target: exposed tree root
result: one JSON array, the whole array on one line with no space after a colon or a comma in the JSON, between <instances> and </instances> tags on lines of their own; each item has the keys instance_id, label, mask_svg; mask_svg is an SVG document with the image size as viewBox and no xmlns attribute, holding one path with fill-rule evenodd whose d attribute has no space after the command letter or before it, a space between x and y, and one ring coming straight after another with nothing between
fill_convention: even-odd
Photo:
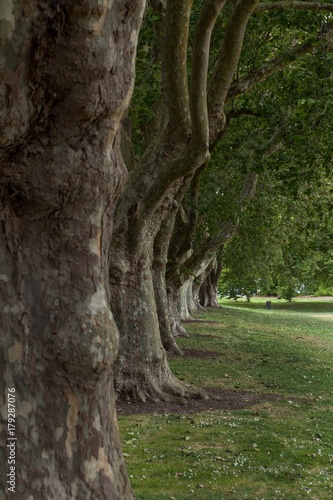
<instances>
[{"instance_id":1,"label":"exposed tree root","mask_svg":"<svg viewBox=\"0 0 333 500\"><path fill-rule=\"evenodd\" d=\"M187 320L191 320L189 319L193 317L192 316L199 313L203 313L206 312L205 306L204 308L202 305L198 302L200 301L196 301L194 307L190 308L190 312L191 316L188 318L185 319Z\"/></svg>"},{"instance_id":2,"label":"exposed tree root","mask_svg":"<svg viewBox=\"0 0 333 500\"><path fill-rule=\"evenodd\" d=\"M168 354L179 356L183 356L184 354L182 350L178 345L172 332L171 326L170 324L170 328L167 328L162 331L161 332L161 340L164 348Z\"/></svg>"},{"instance_id":3,"label":"exposed tree root","mask_svg":"<svg viewBox=\"0 0 333 500\"><path fill-rule=\"evenodd\" d=\"M136 380L123 380L121 385L119 379L116 388L118 398L122 400L142 402L157 402L162 401L170 403L186 404L187 400L192 399L207 399L209 398L203 390L184 383L174 376L166 363L158 377L151 374L145 374L145 377L142 377L142 373Z\"/></svg>"},{"instance_id":4,"label":"exposed tree root","mask_svg":"<svg viewBox=\"0 0 333 500\"><path fill-rule=\"evenodd\" d=\"M218 303L216 299L211 299L207 305L206 306L206 307L213 308L222 308L222 306Z\"/></svg>"},{"instance_id":5,"label":"exposed tree root","mask_svg":"<svg viewBox=\"0 0 333 500\"><path fill-rule=\"evenodd\" d=\"M177 356L184 356L184 353L182 349L178 346L176 342L172 343L169 346L163 345L167 352L169 354Z\"/></svg>"},{"instance_id":6,"label":"exposed tree root","mask_svg":"<svg viewBox=\"0 0 333 500\"><path fill-rule=\"evenodd\" d=\"M181 322L173 318L171 326L174 337L188 337L190 336L187 332L185 328L181 323Z\"/></svg>"}]
</instances>

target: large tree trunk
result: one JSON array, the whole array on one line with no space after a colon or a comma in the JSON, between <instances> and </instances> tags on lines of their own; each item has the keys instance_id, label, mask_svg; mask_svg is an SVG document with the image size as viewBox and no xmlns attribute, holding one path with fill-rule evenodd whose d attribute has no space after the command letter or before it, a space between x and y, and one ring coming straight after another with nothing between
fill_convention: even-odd
<instances>
[{"instance_id":1,"label":"large tree trunk","mask_svg":"<svg viewBox=\"0 0 333 500\"><path fill-rule=\"evenodd\" d=\"M86 192L85 181L67 185L66 189L75 189L75 203L69 202L59 207L44 204L34 196L28 200L12 193L12 187L8 186L2 197L3 208L1 216L1 266L2 310L0 328L4 338L0 366L4 370L1 377L7 387L15 391L17 452L17 492L37 498L68 498L76 495L80 498L131 498L131 493L121 453L115 414L112 380L112 367L118 347L118 332L108 306L108 248L110 236L110 211L107 206L108 194L114 192L109 174L110 165L99 157L98 172L94 166L98 157L96 153L83 161L80 153L74 162L67 155L67 161L72 165L72 175L85 167L91 196ZM40 175L16 186L19 193L40 188ZM57 159L44 152L42 158L49 167L49 173L62 169ZM45 199L55 199L54 184L49 182L49 188L43 185ZM37 158L29 158L24 167L38 170L42 165ZM93 195L98 187L100 192L99 198Z\"/></svg>"},{"instance_id":2,"label":"large tree trunk","mask_svg":"<svg viewBox=\"0 0 333 500\"><path fill-rule=\"evenodd\" d=\"M9 449L5 444L12 443L13 482L6 485L16 498L53 499L131 499L132 494L120 446L113 387L113 364L118 351L119 336L109 305L108 270L112 219L116 198L122 183L123 173L115 147L115 136L131 94L136 40L144 1L132 1L130 12L121 2L112 1L102 7L96 2L38 2L29 21L20 10L20 2L15 3L15 12L19 17L1 56L7 70L1 74L2 119L0 190L1 194L0 217L0 320L1 348L0 354L1 408L7 408L7 387L15 410L14 435L6 435L7 427L1 430L1 463L7 465ZM3 484L0 488L1 499L5 494Z\"/></svg>"},{"instance_id":3,"label":"large tree trunk","mask_svg":"<svg viewBox=\"0 0 333 500\"><path fill-rule=\"evenodd\" d=\"M204 278L204 271L210 263L210 259L208 258L189 274L184 282L182 282L182 276L176 276L170 273L170 278L167 282L168 296L170 312L170 316L172 328L172 332L174 336L188 336L188 335L182 323L193 319L193 314L204 310L199 303L199 298L198 296L200 287Z\"/></svg>"},{"instance_id":4,"label":"large tree trunk","mask_svg":"<svg viewBox=\"0 0 333 500\"><path fill-rule=\"evenodd\" d=\"M213 27L226 0L205 2L197 22L192 49L192 67L190 93L187 80L187 46L193 0L186 0L180 3L176 0L167 0L165 16L165 40L162 72L164 107L161 129L157 131L138 165L130 172L124 193L117 206L114 220L115 235L111 249L112 260L110 272L112 291L112 303L121 332L120 350L118 358L116 388L122 395L142 399L168 399L179 396L190 395L191 391L173 377L167 364L165 352L161 340L152 275L154 241L163 220L168 213L183 182L189 179L209 161L209 114L207 106L207 82L210 38ZM223 102L237 65L241 45L237 46L235 57L226 57L228 63L223 73L223 99L218 104L218 130L224 127ZM242 39L244 28L237 14L236 30ZM164 297L159 297L161 303L165 302ZM245 14L241 8L240 16ZM246 0L251 3L257 0Z\"/></svg>"},{"instance_id":5,"label":"large tree trunk","mask_svg":"<svg viewBox=\"0 0 333 500\"><path fill-rule=\"evenodd\" d=\"M210 257L202 262L202 266L198 271L196 278L193 283L192 290L192 299L194 306L193 312L204 311L205 304L200 301L200 291L204 282L205 282L206 278L210 273L214 265L214 258Z\"/></svg>"},{"instance_id":6,"label":"large tree trunk","mask_svg":"<svg viewBox=\"0 0 333 500\"><path fill-rule=\"evenodd\" d=\"M180 304L179 297L179 288L172 283L167 284L168 300L170 315L170 319L171 329L172 335L176 337L181 336L189 336L185 328L182 324L181 312L179 305Z\"/></svg>"},{"instance_id":7,"label":"large tree trunk","mask_svg":"<svg viewBox=\"0 0 333 500\"><path fill-rule=\"evenodd\" d=\"M222 269L222 257L214 259L212 266L201 285L199 291L199 296L200 304L204 307L208 307L219 308L221 307L217 300L218 286L218 282L221 275Z\"/></svg>"},{"instance_id":8,"label":"large tree trunk","mask_svg":"<svg viewBox=\"0 0 333 500\"><path fill-rule=\"evenodd\" d=\"M194 307L192 290L193 282L194 278L192 277L184 283L178 290L178 305L177 305L181 321L183 322L189 320L193 320L191 313L191 309L193 310Z\"/></svg>"},{"instance_id":9,"label":"large tree trunk","mask_svg":"<svg viewBox=\"0 0 333 500\"><path fill-rule=\"evenodd\" d=\"M166 287L165 274L165 266L156 266L156 258L154 261L154 285L155 297L162 343L167 352L173 354L182 355L183 353L176 342L173 330L172 315Z\"/></svg>"},{"instance_id":10,"label":"large tree trunk","mask_svg":"<svg viewBox=\"0 0 333 500\"><path fill-rule=\"evenodd\" d=\"M175 399L187 397L202 397L201 392L182 383L173 375L169 367L165 350L162 344L154 290L152 271L152 242L147 239L139 253L129 251L127 236L124 232L119 237L116 248L121 250L114 259L111 267L110 274L112 297L111 302L116 321L121 333L121 339L116 371L116 390L122 398L128 398L143 401L149 400L154 401L160 400L171 401Z\"/></svg>"},{"instance_id":11,"label":"large tree trunk","mask_svg":"<svg viewBox=\"0 0 333 500\"><path fill-rule=\"evenodd\" d=\"M166 281L166 268L168 257L168 249L174 226L175 217L178 209L176 205L171 212L162 223L160 229L155 237L154 246L153 276L155 297L162 343L167 352L178 355L183 355L182 351L177 344L173 332L171 318L172 317L167 290Z\"/></svg>"}]
</instances>

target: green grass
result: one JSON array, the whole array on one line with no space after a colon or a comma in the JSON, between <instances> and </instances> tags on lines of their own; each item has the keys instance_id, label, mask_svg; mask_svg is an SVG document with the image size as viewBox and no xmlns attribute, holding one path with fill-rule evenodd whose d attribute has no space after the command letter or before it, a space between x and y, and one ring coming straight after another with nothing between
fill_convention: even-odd
<instances>
[{"instance_id":1,"label":"green grass","mask_svg":"<svg viewBox=\"0 0 333 500\"><path fill-rule=\"evenodd\" d=\"M196 385L284 395L284 399L274 402L264 402L243 410L227 411L210 411L189 415L141 415L119 418L123 447L136 499L165 499L254 500L333 499L333 301L327 302L298 300L289 304L282 301L273 301L273 309L267 312L263 301L256 300L250 303L223 301L223 309L198 316L200 322L186 324L191 337L178 339L182 348L214 350L218 356L208 359L188 358L172 358L170 365L179 378Z\"/></svg>"}]
</instances>

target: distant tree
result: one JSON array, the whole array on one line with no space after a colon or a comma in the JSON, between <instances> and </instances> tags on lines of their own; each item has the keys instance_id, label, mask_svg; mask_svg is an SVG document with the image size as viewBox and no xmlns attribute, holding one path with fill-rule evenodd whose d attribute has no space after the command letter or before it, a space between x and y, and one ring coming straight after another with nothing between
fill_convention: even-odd
<instances>
[{"instance_id":1,"label":"distant tree","mask_svg":"<svg viewBox=\"0 0 333 500\"><path fill-rule=\"evenodd\" d=\"M259 175L258 186L267 185L267 206L259 206L257 202L248 223L259 227L251 230L260 246L259 255L262 250L263 239L267 231L272 231L270 216L270 203L281 204L281 214L276 216L290 218L292 214L285 211L284 206L288 197L296 197L300 186L311 191L311 186L328 180L321 181L322 171L331 172L332 142L327 134L332 116L330 101L332 90L332 83L329 77L332 66L329 52L317 52L314 57L310 54L294 62L291 67L263 82L249 93L234 101L227 118L231 124L227 128L221 145L214 149L209 167L202 177L200 198L195 203L198 214L194 219L198 229L192 231L195 236L205 235L213 242L219 220L229 212L233 199L237 201L237 194L234 190L237 185L237 179L251 169ZM237 289L246 288L256 288L258 268L253 261L251 270L251 258L247 259L245 255L237 262L237 243L232 248L234 267L232 282L238 277ZM303 220L308 220L305 212L298 209L297 203L303 204L304 200L300 197L293 206L294 218L299 219L297 213L302 214ZM261 269L261 289L264 285L263 274L270 275L274 259L265 259L271 264L264 273ZM246 262L249 274L245 275L239 268L241 262ZM189 262L194 258L192 253L191 259L182 264L190 275L191 269ZM252 37L253 52L257 53L256 46ZM205 243L199 238L198 249ZM191 244L192 252L196 253L195 244ZM321 81L320 92L317 82L318 77ZM261 221L266 221L267 227L262 226ZM251 56L251 49L244 56ZM251 248L258 248L255 241ZM276 228L281 225L278 218ZM241 210L237 212L242 220ZM227 185L228 174L231 180Z\"/></svg>"},{"instance_id":2,"label":"distant tree","mask_svg":"<svg viewBox=\"0 0 333 500\"><path fill-rule=\"evenodd\" d=\"M332 174L327 175L324 168L317 167L315 179L298 179L297 187L291 183L292 192L286 192L286 185L276 180L272 191L272 177L269 178L270 190L262 184L246 213L242 217L236 236L226 245L223 262L224 268L220 285L221 293L230 290L241 290L245 293L250 288L259 288L261 294L274 293L288 300L300 293L313 293L323 281L329 287L332 282L331 264L332 230ZM311 196L304 195L311 192Z\"/></svg>"}]
</instances>

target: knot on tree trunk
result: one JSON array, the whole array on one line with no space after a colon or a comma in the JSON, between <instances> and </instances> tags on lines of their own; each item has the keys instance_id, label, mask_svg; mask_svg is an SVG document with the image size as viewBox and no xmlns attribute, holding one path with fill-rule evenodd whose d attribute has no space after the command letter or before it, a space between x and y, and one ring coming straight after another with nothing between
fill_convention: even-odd
<instances>
[{"instance_id":1,"label":"knot on tree trunk","mask_svg":"<svg viewBox=\"0 0 333 500\"><path fill-rule=\"evenodd\" d=\"M54 342L49 344L49 351L42 350L42 359L55 357L57 363L57 371L61 370L74 381L80 384L86 384L93 383L102 375L112 371L113 364L118 352L119 337L117 328L110 312L108 308L102 306L97 310L87 310L84 315L78 314L75 320L71 320L60 329L55 336Z\"/></svg>"}]
</instances>

